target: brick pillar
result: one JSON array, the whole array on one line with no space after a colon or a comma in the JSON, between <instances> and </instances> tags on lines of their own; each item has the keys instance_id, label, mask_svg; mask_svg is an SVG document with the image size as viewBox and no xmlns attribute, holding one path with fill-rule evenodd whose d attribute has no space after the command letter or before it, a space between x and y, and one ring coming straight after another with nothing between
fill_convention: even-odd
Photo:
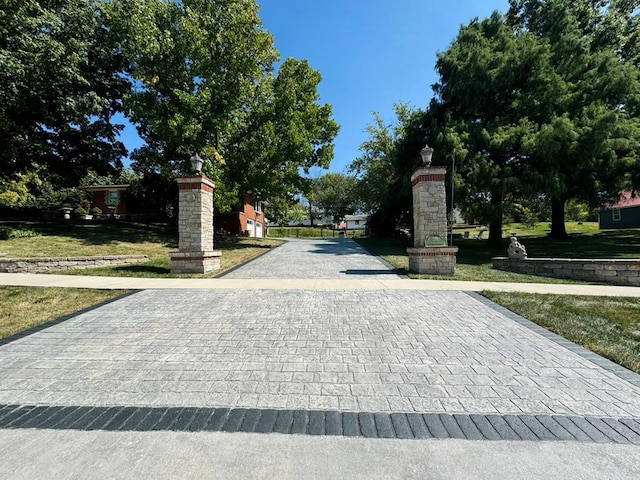
<instances>
[{"instance_id":1,"label":"brick pillar","mask_svg":"<svg viewBox=\"0 0 640 480\"><path fill-rule=\"evenodd\" d=\"M409 257L409 270L414 273L429 274L444 274L451 275L455 273L457 247L448 247L447 242L447 224L445 180L446 168L438 166L432 167L422 167L415 170L411 177L413 198L414 240L414 248L407 249Z\"/></svg>"},{"instance_id":2,"label":"brick pillar","mask_svg":"<svg viewBox=\"0 0 640 480\"><path fill-rule=\"evenodd\" d=\"M177 178L179 189L179 211L178 215L179 243L179 251L170 253L172 273L207 273L220 268L220 260L221 252L213 249L213 196L215 185L213 181L205 176L187 176Z\"/></svg>"}]
</instances>

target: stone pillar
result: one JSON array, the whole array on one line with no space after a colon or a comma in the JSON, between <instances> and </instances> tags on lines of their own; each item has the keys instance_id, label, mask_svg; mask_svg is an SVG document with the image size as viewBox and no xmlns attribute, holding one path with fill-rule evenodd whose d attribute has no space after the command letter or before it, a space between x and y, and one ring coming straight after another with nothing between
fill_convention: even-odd
<instances>
[{"instance_id":1,"label":"stone pillar","mask_svg":"<svg viewBox=\"0 0 640 480\"><path fill-rule=\"evenodd\" d=\"M449 247L447 243L447 224L445 179L446 167L421 167L415 170L411 177L413 191L414 247L406 249L409 256L409 270L414 273L425 274L453 275L455 271L457 247Z\"/></svg>"},{"instance_id":2,"label":"stone pillar","mask_svg":"<svg viewBox=\"0 0 640 480\"><path fill-rule=\"evenodd\" d=\"M221 252L213 249L214 234L213 229L213 196L215 184L212 180L203 175L178 177L179 193L179 211L178 215L179 243L179 252L170 252L171 266L171 273L183 274L188 273L207 273L219 269Z\"/></svg>"}]
</instances>

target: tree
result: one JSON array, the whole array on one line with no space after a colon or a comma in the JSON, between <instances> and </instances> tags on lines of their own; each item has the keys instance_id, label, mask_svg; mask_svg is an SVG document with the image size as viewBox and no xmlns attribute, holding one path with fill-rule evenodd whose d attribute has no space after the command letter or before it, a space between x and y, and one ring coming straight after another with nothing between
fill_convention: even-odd
<instances>
[{"instance_id":1,"label":"tree","mask_svg":"<svg viewBox=\"0 0 640 480\"><path fill-rule=\"evenodd\" d=\"M621 189L637 186L640 179L640 166L637 160L640 149L640 122L638 118L640 101L638 30L638 1L544 0L511 0L510 19L517 31L535 35L538 41L548 43L551 55L548 60L560 82L558 91L547 104L549 108L537 118L537 128L529 133L524 143L524 151L537 175L540 190L550 197L552 206L552 238L566 238L565 219L565 205L568 200L576 199L592 203L605 201L617 197Z\"/></svg>"},{"instance_id":2,"label":"tree","mask_svg":"<svg viewBox=\"0 0 640 480\"><path fill-rule=\"evenodd\" d=\"M313 183L316 205L327 215L331 217L334 223L337 223L345 217L345 215L353 214L360 210L360 203L357 192L357 180L353 177L338 173L328 173L316 179Z\"/></svg>"},{"instance_id":3,"label":"tree","mask_svg":"<svg viewBox=\"0 0 640 480\"><path fill-rule=\"evenodd\" d=\"M269 200L266 213L269 219L270 223L274 223L278 225L285 225L289 222L303 222L307 217L307 210L299 201L283 197L276 197Z\"/></svg>"},{"instance_id":4,"label":"tree","mask_svg":"<svg viewBox=\"0 0 640 480\"><path fill-rule=\"evenodd\" d=\"M271 35L263 29L258 14L258 6L254 0L185 0L178 2L120 0L112 5L122 21L118 28L121 36L129 39L128 49L136 82L134 90L125 102L130 116L147 145L134 152L134 169L161 173L169 177L189 170L188 158L197 152L210 164L207 171L226 194L216 198L217 207L228 208L241 200L245 192L251 190L255 198L267 200L272 197L290 196L310 186L299 174L314 166L327 166L332 156L332 142L339 128L331 118L331 106L318 104L317 86L322 77L304 61L288 59L280 67L277 76L273 72L273 64L278 58Z\"/></svg>"},{"instance_id":5,"label":"tree","mask_svg":"<svg viewBox=\"0 0 640 480\"><path fill-rule=\"evenodd\" d=\"M131 84L122 75L125 61L107 26L109 20L104 2L99 0L60 0L48 2L32 0L6 0L0 12L0 136L3 140L0 149L3 164L2 174L6 179L38 168L58 185L75 185L89 168L101 173L109 173L121 167L120 159L126 152L123 145L115 139L121 127L112 123L113 115L122 110L121 100Z\"/></svg>"},{"instance_id":6,"label":"tree","mask_svg":"<svg viewBox=\"0 0 640 480\"><path fill-rule=\"evenodd\" d=\"M415 109L401 102L394 105L396 119L392 125L386 125L378 113L374 112L375 124L365 127L371 137L360 146L362 154L348 167L358 180L358 194L364 211L375 212L376 225L384 227L377 230L379 234L383 229L386 235L393 233L397 224L412 224L412 187L410 179L412 173L420 164L419 152L427 139L436 137L436 130L432 129L430 112ZM440 152L436 158L440 158Z\"/></svg>"},{"instance_id":7,"label":"tree","mask_svg":"<svg viewBox=\"0 0 640 480\"><path fill-rule=\"evenodd\" d=\"M438 142L456 152L463 184L461 192L465 202L472 203L476 214L489 224L488 246L499 248L502 242L503 203L507 194L516 194L528 189L535 177L529 169L522 153L523 139L528 132L536 128L535 118L547 108L547 98L559 89L557 77L549 65L550 50L544 43L538 42L534 35L525 33L517 35L501 15L495 13L489 18L481 21L475 20L463 27L455 40L447 51L439 54L436 66L441 81L433 87L436 95L430 107L434 117L440 119L441 127Z\"/></svg>"},{"instance_id":8,"label":"tree","mask_svg":"<svg viewBox=\"0 0 640 480\"><path fill-rule=\"evenodd\" d=\"M373 112L374 124L368 125L365 130L369 135L369 139L362 143L360 147L362 154L350 164L349 169L359 180L358 192L365 211L374 211L381 210L397 219L410 208L406 200L408 195L410 205L411 199L410 175L419 162L419 151L424 145L424 131L417 133L419 138L416 142L416 131L422 128L420 121L425 112L415 110L405 103L399 102L394 105L395 120L393 124L387 125L377 112Z\"/></svg>"},{"instance_id":9,"label":"tree","mask_svg":"<svg viewBox=\"0 0 640 480\"><path fill-rule=\"evenodd\" d=\"M26 174L18 174L16 180L0 181L0 207L18 208L23 207L35 199L34 190L42 186L42 181L35 172L30 172Z\"/></svg>"},{"instance_id":10,"label":"tree","mask_svg":"<svg viewBox=\"0 0 640 480\"><path fill-rule=\"evenodd\" d=\"M256 192L259 197L268 199L272 197L291 197L297 193L309 195L311 191L311 182L300 174L301 170L306 174L314 167L328 168L333 155L333 140L340 128L332 118L332 105L320 105L317 89L321 79L320 73L312 69L306 61L287 59L280 67L277 76L268 75L261 84L260 94L250 106L250 110L247 119L225 143L225 155L227 159L228 177L233 183Z\"/></svg>"}]
</instances>

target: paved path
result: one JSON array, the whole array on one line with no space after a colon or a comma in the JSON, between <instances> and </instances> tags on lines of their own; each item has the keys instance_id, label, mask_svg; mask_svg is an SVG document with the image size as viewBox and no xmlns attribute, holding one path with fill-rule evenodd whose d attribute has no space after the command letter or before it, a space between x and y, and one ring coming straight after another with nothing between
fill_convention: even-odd
<instances>
[{"instance_id":1,"label":"paved path","mask_svg":"<svg viewBox=\"0 0 640 480\"><path fill-rule=\"evenodd\" d=\"M593 478L598 469L614 478L632 478L640 473L640 377L547 332L470 292L416 290L407 286L422 283L399 278L348 240L292 242L213 282L253 283L254 288L156 289L141 291L0 346L0 429L0 460L0 467L11 466L14 478L30 478L43 468L64 469L55 459L62 458L83 474L99 463L102 453L117 454L120 440L138 446L147 458L156 458L160 444L172 442L190 477L217 478L209 463L189 457L189 451L210 448L221 450L220 442L235 442L238 434L217 434L210 431L274 432L328 436L315 443L298 436L260 435L246 438L226 454L244 459L243 445L251 444L267 467L253 466L244 473L253 478L291 477L330 472L338 464L354 478L385 477L391 464L405 479L432 470L435 478L484 478L517 478L554 477L535 469L536 462L548 463L559 478L582 471ZM286 472L266 460L280 448L316 455L311 471L298 459L285 454ZM367 440L361 437L440 439L450 443L444 451L430 442L419 447L385 444L391 440ZM512 465L526 465L527 453L546 448L530 443L542 440L565 440L519 472ZM467 451L478 449L477 462L446 463L446 451ZM15 466L20 458L31 458L30 448L39 451L53 441L57 455ZM384 282L390 288L341 288L333 283L342 281L346 287L363 282ZM596 460L583 443L601 442L603 457ZM238 467L225 456L228 476L240 477ZM504 458L491 469L481 459L496 455ZM86 445L91 458L76 455L76 442ZM430 468L419 456L426 448L434 455ZM371 451L378 451L386 461L365 462ZM326 288L307 288L303 274ZM208 433L161 435L148 430ZM330 435L360 437L346 444ZM335 454L337 445L353 449L349 454ZM165 468L166 478L175 478L175 468ZM321 460L329 451L336 464ZM118 471L118 461L107 462Z\"/></svg>"},{"instance_id":2,"label":"paved path","mask_svg":"<svg viewBox=\"0 0 640 480\"><path fill-rule=\"evenodd\" d=\"M224 279L338 279L399 280L401 277L393 273L386 264L382 263L379 259L371 255L357 243L349 239L343 238L331 240L290 240L286 243L244 266L224 275Z\"/></svg>"}]
</instances>

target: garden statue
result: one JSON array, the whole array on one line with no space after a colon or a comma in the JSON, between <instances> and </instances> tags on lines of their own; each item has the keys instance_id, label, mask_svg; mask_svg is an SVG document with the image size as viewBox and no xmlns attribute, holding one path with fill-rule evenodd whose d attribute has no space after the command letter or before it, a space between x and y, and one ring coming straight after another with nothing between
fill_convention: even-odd
<instances>
[{"instance_id":1,"label":"garden statue","mask_svg":"<svg viewBox=\"0 0 640 480\"><path fill-rule=\"evenodd\" d=\"M527 253L525 247L518 241L515 235L510 238L510 244L508 248L508 257L511 259L523 259L527 258Z\"/></svg>"}]
</instances>

